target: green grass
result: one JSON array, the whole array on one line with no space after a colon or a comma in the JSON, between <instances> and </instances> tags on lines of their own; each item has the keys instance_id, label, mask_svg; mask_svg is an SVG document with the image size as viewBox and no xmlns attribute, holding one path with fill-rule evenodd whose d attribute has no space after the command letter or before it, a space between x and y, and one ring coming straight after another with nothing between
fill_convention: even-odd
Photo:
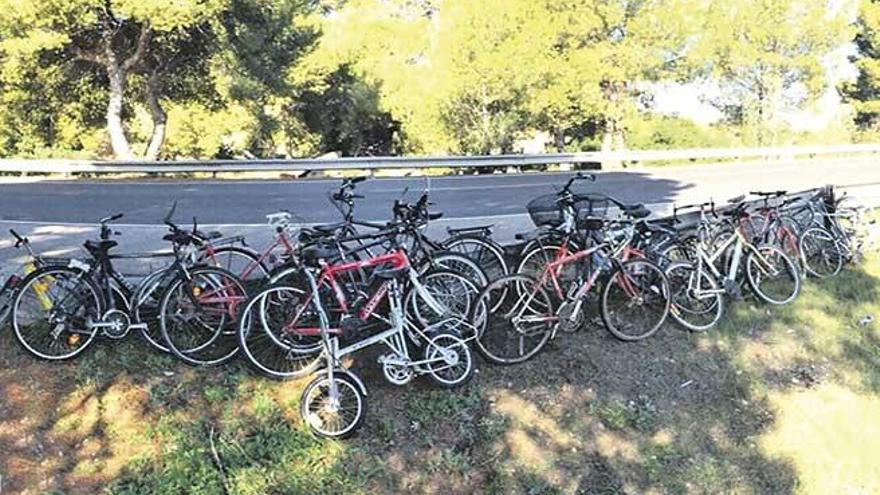
<instances>
[{"instance_id":1,"label":"green grass","mask_svg":"<svg viewBox=\"0 0 880 495\"><path fill-rule=\"evenodd\" d=\"M101 344L72 364L39 363L22 354L8 331L0 336L0 465L5 489L12 493L207 494L456 493L528 494L708 493L880 493L880 474L876 462L880 435L880 258L872 254L861 266L848 269L837 278L823 283L808 282L795 305L773 308L748 301L731 305L721 326L705 334L691 334L670 325L649 341L629 344L615 341L600 327L561 336L531 362L510 368L483 365L471 384L460 390L436 390L425 380L400 388L383 383L372 355L358 356L355 367L369 387L367 420L360 435L345 442L321 441L310 435L297 414L303 382L277 382L258 377L240 362L222 369L192 369L145 349L138 340ZM861 324L867 314L879 321Z\"/></svg>"}]
</instances>

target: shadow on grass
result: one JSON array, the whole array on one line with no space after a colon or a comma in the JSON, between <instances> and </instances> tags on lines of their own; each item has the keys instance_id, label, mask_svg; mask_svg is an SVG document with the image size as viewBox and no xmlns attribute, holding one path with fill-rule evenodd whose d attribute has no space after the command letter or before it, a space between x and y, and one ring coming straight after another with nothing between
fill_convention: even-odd
<instances>
[{"instance_id":1,"label":"shadow on grass","mask_svg":"<svg viewBox=\"0 0 880 495\"><path fill-rule=\"evenodd\" d=\"M824 283L809 283L797 305L780 309L744 302L731 307L722 327L703 335L688 334L670 324L649 341L627 344L615 341L599 326L560 336L538 358L517 367L493 367L483 363L473 382L462 390L441 391L420 380L403 389L382 383L373 354L358 355L356 366L369 387L367 419L362 433L345 443L317 440L304 429L297 409L302 382L276 382L257 377L241 363L221 369L190 369L146 349L138 342L102 346L73 364L38 363L22 355L7 331L0 339L0 408L0 468L9 491L84 493L212 493L529 493L793 493L802 476L792 461L763 449L762 438L777 425L777 414L769 393L810 385L790 380L799 367L819 364L828 371L817 379L839 381L868 394L879 392L880 338L870 325L859 325L861 318L878 307L877 277L861 267Z\"/></svg>"}]
</instances>

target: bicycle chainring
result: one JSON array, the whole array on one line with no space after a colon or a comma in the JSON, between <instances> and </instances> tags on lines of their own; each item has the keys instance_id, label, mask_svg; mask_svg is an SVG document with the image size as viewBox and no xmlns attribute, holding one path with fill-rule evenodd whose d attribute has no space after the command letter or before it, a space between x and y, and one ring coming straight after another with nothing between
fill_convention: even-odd
<instances>
[{"instance_id":1,"label":"bicycle chainring","mask_svg":"<svg viewBox=\"0 0 880 495\"><path fill-rule=\"evenodd\" d=\"M379 361L382 365L383 374L387 381L393 385L402 386L410 382L414 376L414 370L412 366L399 363L401 357L395 353L389 353L379 357Z\"/></svg>"},{"instance_id":2,"label":"bicycle chainring","mask_svg":"<svg viewBox=\"0 0 880 495\"><path fill-rule=\"evenodd\" d=\"M130 317L123 311L116 309L111 309L104 314L101 320L101 322L106 325L101 327L102 334L107 337L115 340L124 338L129 333L131 326Z\"/></svg>"},{"instance_id":3,"label":"bicycle chainring","mask_svg":"<svg viewBox=\"0 0 880 495\"><path fill-rule=\"evenodd\" d=\"M567 333L572 333L577 331L583 327L586 319L584 308L584 304L581 304L577 314L573 316L573 313L577 305L570 301L564 301L556 313L559 319L558 330Z\"/></svg>"}]
</instances>

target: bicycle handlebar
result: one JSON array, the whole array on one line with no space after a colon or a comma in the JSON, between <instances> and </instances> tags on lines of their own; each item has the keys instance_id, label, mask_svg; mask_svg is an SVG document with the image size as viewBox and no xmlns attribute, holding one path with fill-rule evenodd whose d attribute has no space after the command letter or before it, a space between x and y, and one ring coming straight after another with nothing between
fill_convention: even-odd
<instances>
[{"instance_id":1,"label":"bicycle handlebar","mask_svg":"<svg viewBox=\"0 0 880 495\"><path fill-rule=\"evenodd\" d=\"M101 219L99 222L102 224L104 224L120 219L124 217L124 214L120 213L119 213Z\"/></svg>"},{"instance_id":2,"label":"bicycle handlebar","mask_svg":"<svg viewBox=\"0 0 880 495\"><path fill-rule=\"evenodd\" d=\"M28 244L29 241L28 241L27 237L22 236L17 233L14 229L8 229L11 234L16 240L14 247L18 248L19 247L24 244Z\"/></svg>"},{"instance_id":3,"label":"bicycle handlebar","mask_svg":"<svg viewBox=\"0 0 880 495\"><path fill-rule=\"evenodd\" d=\"M748 194L752 195L770 198L771 197L780 197L785 195L789 192L781 189L776 191L771 191L767 192L763 191L752 191Z\"/></svg>"}]
</instances>

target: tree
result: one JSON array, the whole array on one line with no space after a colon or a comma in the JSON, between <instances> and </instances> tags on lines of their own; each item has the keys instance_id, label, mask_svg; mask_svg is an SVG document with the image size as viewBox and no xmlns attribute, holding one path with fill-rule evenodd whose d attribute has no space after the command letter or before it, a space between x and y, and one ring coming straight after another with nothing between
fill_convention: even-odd
<instances>
[{"instance_id":1,"label":"tree","mask_svg":"<svg viewBox=\"0 0 880 495\"><path fill-rule=\"evenodd\" d=\"M726 112L730 121L745 128L752 135L749 140L757 144L767 144L774 141L776 133L784 124L782 117L786 111L803 107L823 92L828 86L827 72L823 60L830 52L842 46L851 36L846 10L816 0L729 0L710 3L702 35L695 48L694 59L702 61L703 74L719 83L723 95L714 102Z\"/></svg>"},{"instance_id":2,"label":"tree","mask_svg":"<svg viewBox=\"0 0 880 495\"><path fill-rule=\"evenodd\" d=\"M859 13L856 25L858 30L854 40L858 51L854 61L858 71L858 76L855 81L843 85L842 93L846 101L852 104L856 112L855 122L858 127L864 129L876 127L880 121L880 74L880 2L869 0L861 0L859 7Z\"/></svg>"},{"instance_id":3,"label":"tree","mask_svg":"<svg viewBox=\"0 0 880 495\"><path fill-rule=\"evenodd\" d=\"M307 34L301 39L289 34L302 32L293 17L312 8L313 2L294 0L68 0L61 2L50 0L0 0L0 32L4 81L17 81L22 74L50 66L59 66L70 75L99 68L102 77L90 79L106 97L105 123L113 155L125 160L134 156L125 123L130 101L134 96L148 108L154 126L143 155L151 159L158 157L165 139L167 118L162 100L218 102L218 79L257 79L264 84L272 70L281 81L288 64L313 38ZM235 74L221 74L224 69L214 62L225 57Z\"/></svg>"},{"instance_id":4,"label":"tree","mask_svg":"<svg viewBox=\"0 0 880 495\"><path fill-rule=\"evenodd\" d=\"M686 0L595 0L591 1L525 0L442 1L354 0L324 22L320 47L310 55L308 68L322 67L325 74L344 64L380 88L382 107L401 123L410 145L418 151L486 153L511 150L513 140L529 129L547 129L553 134L557 148L564 149L572 133L584 128L584 121L600 121L599 131L615 137L620 147L627 120L634 112L634 99L643 89L643 83L672 76L688 37L693 2Z\"/></svg>"}]
</instances>

